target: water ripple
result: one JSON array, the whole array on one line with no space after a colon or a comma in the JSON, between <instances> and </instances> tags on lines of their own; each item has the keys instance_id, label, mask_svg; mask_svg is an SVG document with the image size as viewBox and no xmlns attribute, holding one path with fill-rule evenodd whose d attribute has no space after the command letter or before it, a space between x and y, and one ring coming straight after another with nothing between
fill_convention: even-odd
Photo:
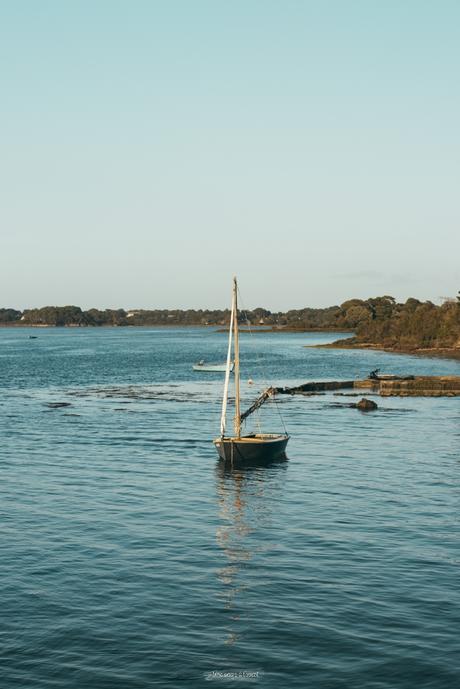
<instances>
[{"instance_id":1,"label":"water ripple","mask_svg":"<svg viewBox=\"0 0 460 689\"><path fill-rule=\"evenodd\" d=\"M333 406L335 395L282 399L281 409L291 435L288 458L264 468L231 469L217 460L211 441L219 426L222 377L197 378L190 366L206 352L220 360L223 336L206 330L114 331L46 331L33 351L19 340L28 332L3 332L0 384L1 482L0 518L2 551L0 636L2 647L1 688L146 689L153 687L235 686L236 682L206 679L211 671L258 670L259 680L238 682L238 686L344 689L452 689L458 684L460 611L459 574L460 412L458 399L383 400L378 414L365 416L350 408ZM304 349L308 335L257 335L272 381L293 386L308 379L359 376L378 366L396 373L456 373L458 362L413 359L380 353ZM251 354L245 368L244 394L252 400L264 385L257 357ZM280 424L271 406L266 411L267 424Z\"/></svg>"}]
</instances>

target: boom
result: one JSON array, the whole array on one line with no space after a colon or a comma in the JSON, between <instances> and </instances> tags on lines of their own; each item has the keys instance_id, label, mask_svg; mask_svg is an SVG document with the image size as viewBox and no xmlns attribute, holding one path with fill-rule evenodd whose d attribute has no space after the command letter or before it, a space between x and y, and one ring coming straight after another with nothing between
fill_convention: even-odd
<instances>
[{"instance_id":1,"label":"boom","mask_svg":"<svg viewBox=\"0 0 460 689\"><path fill-rule=\"evenodd\" d=\"M241 423L250 415L255 411L261 407L264 403L276 393L276 389L273 387L268 387L259 397L245 412L240 415L240 421Z\"/></svg>"}]
</instances>

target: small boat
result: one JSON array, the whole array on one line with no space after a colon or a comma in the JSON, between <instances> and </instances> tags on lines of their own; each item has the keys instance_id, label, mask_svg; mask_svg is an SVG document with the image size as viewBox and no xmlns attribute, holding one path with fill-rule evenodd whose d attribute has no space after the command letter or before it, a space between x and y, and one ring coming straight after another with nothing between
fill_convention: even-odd
<instances>
[{"instance_id":1,"label":"small boat","mask_svg":"<svg viewBox=\"0 0 460 689\"><path fill-rule=\"evenodd\" d=\"M216 372L225 372L227 367L226 363L220 364L204 363L206 361L202 360L193 365L193 370L197 371ZM234 365L232 361L230 371L234 371L233 370Z\"/></svg>"},{"instance_id":2,"label":"small boat","mask_svg":"<svg viewBox=\"0 0 460 689\"><path fill-rule=\"evenodd\" d=\"M415 379L413 375L402 376L391 374L380 373L380 369L376 369L371 371L367 379L378 381L390 381L407 380L411 380Z\"/></svg>"},{"instance_id":3,"label":"small boat","mask_svg":"<svg viewBox=\"0 0 460 689\"><path fill-rule=\"evenodd\" d=\"M239 463L247 461L268 462L284 454L289 438L288 433L256 433L242 434L242 425L246 418L274 395L274 391L271 387L265 390L249 409L245 413L240 413L240 377L239 354L238 310L237 301L237 281L235 276L233 283L232 305L230 321L227 359L222 408L220 431L220 436L213 441L219 455L221 459L235 463ZM230 374L233 362L235 370L234 380L235 396L234 435L226 435L226 416ZM232 337L233 341L233 358L232 355Z\"/></svg>"}]
</instances>

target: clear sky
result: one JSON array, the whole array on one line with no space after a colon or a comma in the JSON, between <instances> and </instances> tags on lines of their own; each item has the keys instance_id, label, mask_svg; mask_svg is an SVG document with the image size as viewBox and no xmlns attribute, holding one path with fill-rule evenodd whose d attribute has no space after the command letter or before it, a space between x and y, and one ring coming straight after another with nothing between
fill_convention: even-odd
<instances>
[{"instance_id":1,"label":"clear sky","mask_svg":"<svg viewBox=\"0 0 460 689\"><path fill-rule=\"evenodd\" d=\"M1 241L0 306L20 308L66 303L89 307L200 308L224 307L229 303L232 274L237 273L246 308L262 306L273 310L337 304L349 298L390 294L402 301L409 296L435 300L460 290L460 40L460 2L456 0L23 0L0 0L0 225Z\"/></svg>"}]
</instances>

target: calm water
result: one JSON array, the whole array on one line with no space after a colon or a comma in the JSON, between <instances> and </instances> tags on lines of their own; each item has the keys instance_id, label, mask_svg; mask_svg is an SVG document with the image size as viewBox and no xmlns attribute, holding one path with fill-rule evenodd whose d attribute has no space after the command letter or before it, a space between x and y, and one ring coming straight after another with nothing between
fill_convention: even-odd
<instances>
[{"instance_id":1,"label":"calm water","mask_svg":"<svg viewBox=\"0 0 460 689\"><path fill-rule=\"evenodd\" d=\"M460 501L460 399L379 398L379 411L366 415L342 405L355 399L336 395L281 398L278 410L271 404L261 416L264 430L282 430L282 420L292 435L287 460L265 468L227 471L218 463L211 441L218 430L222 374L192 373L192 362L202 358L215 362L225 358L226 336L206 329L117 329L0 330L0 513L1 525L0 688L143 689L150 687L254 686L326 689L458 688L460 665L459 519ZM242 337L244 392L250 403L267 381L277 384L366 376L373 367L394 373L460 374L459 363L370 352L306 349L302 345L332 339L337 336L264 333ZM255 673L233 681L213 673Z\"/></svg>"}]
</instances>

